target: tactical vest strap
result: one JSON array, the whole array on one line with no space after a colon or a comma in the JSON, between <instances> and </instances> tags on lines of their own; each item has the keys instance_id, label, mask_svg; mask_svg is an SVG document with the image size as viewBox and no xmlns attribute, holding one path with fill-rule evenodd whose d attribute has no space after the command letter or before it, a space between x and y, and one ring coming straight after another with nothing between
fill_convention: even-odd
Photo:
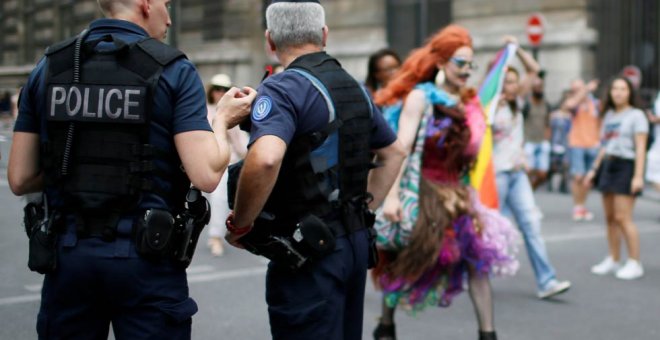
<instances>
[{"instance_id":1,"label":"tactical vest strap","mask_svg":"<svg viewBox=\"0 0 660 340\"><path fill-rule=\"evenodd\" d=\"M349 201L352 197L365 195L367 184L367 175L370 168L371 158L369 144L373 109L370 101L363 88L343 69L338 61L323 52L306 55L295 60L288 68L295 69L301 69L310 73L326 86L331 97L339 119L342 123L339 133L339 141L340 145L339 160L341 172L339 176L340 180L340 199Z\"/></svg>"},{"instance_id":2,"label":"tactical vest strap","mask_svg":"<svg viewBox=\"0 0 660 340\"><path fill-rule=\"evenodd\" d=\"M68 47L73 46L77 38L77 36L75 36L54 44L48 47L47 48L44 54L48 56L52 55L61 50Z\"/></svg>"},{"instance_id":3,"label":"tactical vest strap","mask_svg":"<svg viewBox=\"0 0 660 340\"><path fill-rule=\"evenodd\" d=\"M311 213L321 217L328 216L332 219L341 218L341 222L351 230L364 224L353 217L360 215L353 207L353 203L366 195L367 177L371 162L369 145L372 121L372 109L368 97L358 82L342 69L338 61L324 52L305 55L297 59L287 68L286 72L296 72L309 80L320 93L328 105L329 117L328 125L319 131L296 137L289 145L278 180L264 210L285 221L296 220L306 213Z\"/></svg>"},{"instance_id":4,"label":"tactical vest strap","mask_svg":"<svg viewBox=\"0 0 660 340\"><path fill-rule=\"evenodd\" d=\"M180 58L186 58L185 54L179 50L174 48L155 39L151 38L147 38L137 43L137 46L162 66L165 66L176 60Z\"/></svg>"}]
</instances>

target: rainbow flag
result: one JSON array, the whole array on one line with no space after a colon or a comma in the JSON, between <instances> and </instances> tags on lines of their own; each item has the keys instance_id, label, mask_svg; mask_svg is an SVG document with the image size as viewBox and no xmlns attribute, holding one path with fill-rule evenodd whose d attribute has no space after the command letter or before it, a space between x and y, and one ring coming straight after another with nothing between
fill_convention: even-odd
<instances>
[{"instance_id":1,"label":"rainbow flag","mask_svg":"<svg viewBox=\"0 0 660 340\"><path fill-rule=\"evenodd\" d=\"M484 113L486 117L487 126L477 158L476 163L470 173L470 183L476 189L483 204L494 209L498 209L498 198L494 167L492 159L493 146L492 135L492 124L500 97L507 67L515 55L516 49L516 45L510 44L499 51L496 56L494 65L489 71L479 90L478 95Z\"/></svg>"}]
</instances>

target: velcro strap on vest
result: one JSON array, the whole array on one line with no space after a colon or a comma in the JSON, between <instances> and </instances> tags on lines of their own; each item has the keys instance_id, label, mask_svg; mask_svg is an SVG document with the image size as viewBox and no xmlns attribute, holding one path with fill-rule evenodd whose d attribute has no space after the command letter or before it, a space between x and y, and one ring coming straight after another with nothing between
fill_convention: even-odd
<instances>
[{"instance_id":1,"label":"velcro strap on vest","mask_svg":"<svg viewBox=\"0 0 660 340\"><path fill-rule=\"evenodd\" d=\"M102 215L89 215L75 214L76 224L76 233L79 238L83 238L98 237L108 242L112 241L116 238L117 230L117 226L120 219L120 214L116 212L114 213L106 213Z\"/></svg>"}]
</instances>

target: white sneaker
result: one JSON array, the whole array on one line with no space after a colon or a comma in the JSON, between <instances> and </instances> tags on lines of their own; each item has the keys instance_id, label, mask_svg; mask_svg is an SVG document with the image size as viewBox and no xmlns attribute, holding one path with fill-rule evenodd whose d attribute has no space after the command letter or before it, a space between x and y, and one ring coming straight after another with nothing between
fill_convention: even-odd
<instances>
[{"instance_id":1,"label":"white sneaker","mask_svg":"<svg viewBox=\"0 0 660 340\"><path fill-rule=\"evenodd\" d=\"M620 279L627 280L631 280L640 278L644 275L644 271L642 265L637 261L633 259L628 259L623 267L616 271L616 277Z\"/></svg>"},{"instance_id":2,"label":"white sneaker","mask_svg":"<svg viewBox=\"0 0 660 340\"><path fill-rule=\"evenodd\" d=\"M621 268L620 263L613 260L611 256L607 256L603 261L596 265L591 267L591 273L598 275L606 275L615 272Z\"/></svg>"},{"instance_id":3,"label":"white sneaker","mask_svg":"<svg viewBox=\"0 0 660 340\"><path fill-rule=\"evenodd\" d=\"M546 299L559 294L566 292L571 287L571 283L568 281L559 281L555 279L549 282L544 290L538 292L537 295L539 299Z\"/></svg>"}]
</instances>

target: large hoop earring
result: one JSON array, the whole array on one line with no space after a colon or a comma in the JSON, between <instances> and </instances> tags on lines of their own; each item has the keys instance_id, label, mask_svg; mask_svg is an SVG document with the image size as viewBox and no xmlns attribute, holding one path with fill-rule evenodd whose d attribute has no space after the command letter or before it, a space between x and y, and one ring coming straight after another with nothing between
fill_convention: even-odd
<instances>
[{"instance_id":1,"label":"large hoop earring","mask_svg":"<svg viewBox=\"0 0 660 340\"><path fill-rule=\"evenodd\" d=\"M445 73L443 69L439 69L436 75L435 80L435 84L437 87L441 87L444 84L445 80Z\"/></svg>"}]
</instances>

